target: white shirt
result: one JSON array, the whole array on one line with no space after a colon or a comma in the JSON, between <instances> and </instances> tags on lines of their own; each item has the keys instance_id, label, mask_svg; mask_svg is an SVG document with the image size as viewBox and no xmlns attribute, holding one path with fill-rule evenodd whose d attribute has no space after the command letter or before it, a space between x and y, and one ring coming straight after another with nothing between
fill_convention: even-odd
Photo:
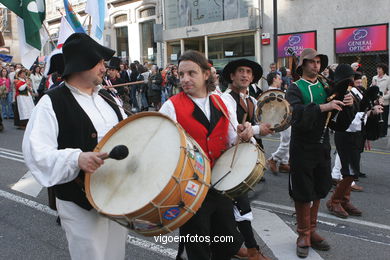
<instances>
[{"instance_id":1,"label":"white shirt","mask_svg":"<svg viewBox=\"0 0 390 260\"><path fill-rule=\"evenodd\" d=\"M228 115L230 119L231 125L229 122L228 131L228 147L231 147L236 142L237 134L235 130L237 127L238 123L236 113L230 105L223 100L223 101L226 106L228 111ZM209 98L210 94L208 94L208 96L204 98L193 98L192 96L188 95L199 107L203 112L209 121L210 121L210 100ZM176 112L175 113L175 108L171 100L169 100L164 103L159 111L159 112L164 114L170 117L172 120L177 121ZM234 125L233 129L232 123Z\"/></svg>"},{"instance_id":2,"label":"white shirt","mask_svg":"<svg viewBox=\"0 0 390 260\"><path fill-rule=\"evenodd\" d=\"M28 124L24 135L22 147L25 163L33 175L41 185L47 187L68 182L76 178L80 170L78 166L78 160L79 156L82 151L74 148L58 149L57 139L59 132L59 127L50 97L45 94L40 100L34 109ZM98 143L103 137L112 127L118 123L118 119L116 113L111 107L98 93L101 87L96 87L91 95L82 92L66 83L67 86L78 103L89 117L97 132L98 136ZM119 108L124 119L127 117L123 110Z\"/></svg>"},{"instance_id":3,"label":"white shirt","mask_svg":"<svg viewBox=\"0 0 390 260\"><path fill-rule=\"evenodd\" d=\"M386 74L385 74L380 78L379 79L378 75L374 76L372 80L372 85L377 85L382 93L383 93L383 101L385 106L389 105L390 103L390 77Z\"/></svg>"},{"instance_id":4,"label":"white shirt","mask_svg":"<svg viewBox=\"0 0 390 260\"><path fill-rule=\"evenodd\" d=\"M237 107L237 103L231 94L225 92L225 93L222 94L221 97L224 101L224 103L229 105L233 110L235 115L236 115ZM257 105L257 100L251 96L240 93L240 97L244 99L245 104L248 105L246 99L246 98L250 97L255 107L254 116L256 115ZM260 133L260 126L257 124L252 126L254 136L255 135L259 135Z\"/></svg>"}]
</instances>

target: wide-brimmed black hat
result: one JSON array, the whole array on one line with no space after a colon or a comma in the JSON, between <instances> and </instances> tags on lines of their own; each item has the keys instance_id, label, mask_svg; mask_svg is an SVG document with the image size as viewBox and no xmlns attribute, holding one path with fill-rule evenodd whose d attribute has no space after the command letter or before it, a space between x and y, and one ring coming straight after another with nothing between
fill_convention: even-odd
<instances>
[{"instance_id":1,"label":"wide-brimmed black hat","mask_svg":"<svg viewBox=\"0 0 390 260\"><path fill-rule=\"evenodd\" d=\"M252 71L254 78L252 82L253 83L257 83L261 78L263 74L263 70L261 66L261 65L256 62L246 59L237 59L239 60L234 60L229 62L224 68L222 74L223 78L228 82L231 83L232 81L230 75L235 72L237 68L242 66L249 67L253 70Z\"/></svg>"},{"instance_id":2,"label":"wide-brimmed black hat","mask_svg":"<svg viewBox=\"0 0 390 260\"><path fill-rule=\"evenodd\" d=\"M315 49L309 48L307 48L302 51L302 52L299 59L299 63L297 69L297 73L300 75L302 75L303 69L302 71L302 67L304 60L311 60L318 56L320 59L321 65L319 73L320 73L325 70L325 69L328 65L328 59L327 55L321 54L319 54Z\"/></svg>"},{"instance_id":3,"label":"wide-brimmed black hat","mask_svg":"<svg viewBox=\"0 0 390 260\"><path fill-rule=\"evenodd\" d=\"M115 51L101 45L94 40L86 34L82 33L74 33L66 40L63 47L64 71L62 75L63 77L71 74L76 72L80 72L92 69L97 63L103 59L107 61L114 55Z\"/></svg>"},{"instance_id":4,"label":"wide-brimmed black hat","mask_svg":"<svg viewBox=\"0 0 390 260\"><path fill-rule=\"evenodd\" d=\"M340 64L335 68L334 79L335 83L337 84L337 83L355 76L356 73L349 64Z\"/></svg>"},{"instance_id":5,"label":"wide-brimmed black hat","mask_svg":"<svg viewBox=\"0 0 390 260\"><path fill-rule=\"evenodd\" d=\"M118 57L112 57L109 61L108 68L110 69L114 69L120 71L120 67L121 59Z\"/></svg>"},{"instance_id":6,"label":"wide-brimmed black hat","mask_svg":"<svg viewBox=\"0 0 390 260\"><path fill-rule=\"evenodd\" d=\"M64 63L62 49L55 49L48 57L45 68L44 75L47 76L55 72L59 73L61 76L64 70Z\"/></svg>"}]
</instances>

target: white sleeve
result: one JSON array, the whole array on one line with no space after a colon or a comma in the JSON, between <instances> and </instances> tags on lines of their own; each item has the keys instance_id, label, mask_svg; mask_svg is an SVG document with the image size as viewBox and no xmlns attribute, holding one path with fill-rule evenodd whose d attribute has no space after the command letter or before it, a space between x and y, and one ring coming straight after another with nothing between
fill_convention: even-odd
<instances>
[{"instance_id":1,"label":"white sleeve","mask_svg":"<svg viewBox=\"0 0 390 260\"><path fill-rule=\"evenodd\" d=\"M237 129L238 124L236 110L236 103L232 96L231 95L227 93L222 93L221 98L227 108L228 112L229 119L230 121L228 127L228 149L236 143L237 135L236 129Z\"/></svg>"},{"instance_id":2,"label":"white sleeve","mask_svg":"<svg viewBox=\"0 0 390 260\"><path fill-rule=\"evenodd\" d=\"M41 98L39 103L34 108L30 119L27 125L26 131L24 135L22 147L25 163L33 175L41 185L47 187L68 182L76 178L80 170L78 166L78 159L82 149L70 149L70 148L58 150L57 138L59 133L58 124L55 113L52 107L51 99L47 94Z\"/></svg>"},{"instance_id":3,"label":"white sleeve","mask_svg":"<svg viewBox=\"0 0 390 260\"><path fill-rule=\"evenodd\" d=\"M165 115L166 115L172 119L172 120L177 121L176 115L175 108L171 100L167 100L162 106L159 111L161 113Z\"/></svg>"},{"instance_id":4,"label":"white sleeve","mask_svg":"<svg viewBox=\"0 0 390 260\"><path fill-rule=\"evenodd\" d=\"M260 126L256 117L257 113L257 100L255 98L251 97L250 97L253 103L255 108L254 110L254 114L256 125L254 125L252 126L253 130L253 134L256 135L260 135Z\"/></svg>"},{"instance_id":5,"label":"white sleeve","mask_svg":"<svg viewBox=\"0 0 390 260\"><path fill-rule=\"evenodd\" d=\"M20 87L19 86L19 91L24 91L26 89L27 85L27 83L25 84Z\"/></svg>"},{"instance_id":6,"label":"white sleeve","mask_svg":"<svg viewBox=\"0 0 390 260\"><path fill-rule=\"evenodd\" d=\"M362 121L362 117L364 116L364 112L357 112L353 120L346 131L349 132L356 132L361 131ZM366 124L367 118L366 116L364 124L365 122Z\"/></svg>"}]
</instances>

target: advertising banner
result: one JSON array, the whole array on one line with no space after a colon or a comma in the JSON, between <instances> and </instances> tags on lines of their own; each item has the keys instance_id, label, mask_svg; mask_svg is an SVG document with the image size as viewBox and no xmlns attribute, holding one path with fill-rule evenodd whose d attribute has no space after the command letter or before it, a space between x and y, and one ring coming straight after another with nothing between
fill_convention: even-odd
<instances>
[{"instance_id":1,"label":"advertising banner","mask_svg":"<svg viewBox=\"0 0 390 260\"><path fill-rule=\"evenodd\" d=\"M373 26L358 27L339 29L335 29L335 43L336 53L347 53L364 52L381 51L385 51L388 49L388 45L387 41L388 37L388 25L375 25Z\"/></svg>"},{"instance_id":2,"label":"advertising banner","mask_svg":"<svg viewBox=\"0 0 390 260\"><path fill-rule=\"evenodd\" d=\"M316 33L317 32L314 31L310 32L304 32L300 33L288 34L278 35L278 57L284 57L291 56L291 54L289 54L288 49L290 48L295 52L297 56L300 56L301 52L306 48L312 48L316 49Z\"/></svg>"}]
</instances>

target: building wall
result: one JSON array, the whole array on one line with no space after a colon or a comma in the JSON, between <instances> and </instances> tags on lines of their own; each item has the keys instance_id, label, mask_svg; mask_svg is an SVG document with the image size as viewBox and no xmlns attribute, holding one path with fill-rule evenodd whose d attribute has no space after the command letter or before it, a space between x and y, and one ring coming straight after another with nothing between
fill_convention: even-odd
<instances>
[{"instance_id":1,"label":"building wall","mask_svg":"<svg viewBox=\"0 0 390 260\"><path fill-rule=\"evenodd\" d=\"M317 48L319 52L326 54L329 58L329 64L334 63L336 59L334 47L334 28L346 27L386 23L390 22L390 6L388 0L376 0L375 2L366 0L338 1L302 0L278 0L278 34L317 30ZM267 46L262 46L261 50L262 56L262 65L268 70L269 63L273 62L273 0L264 0L263 32L271 33L271 45Z\"/></svg>"}]
</instances>

